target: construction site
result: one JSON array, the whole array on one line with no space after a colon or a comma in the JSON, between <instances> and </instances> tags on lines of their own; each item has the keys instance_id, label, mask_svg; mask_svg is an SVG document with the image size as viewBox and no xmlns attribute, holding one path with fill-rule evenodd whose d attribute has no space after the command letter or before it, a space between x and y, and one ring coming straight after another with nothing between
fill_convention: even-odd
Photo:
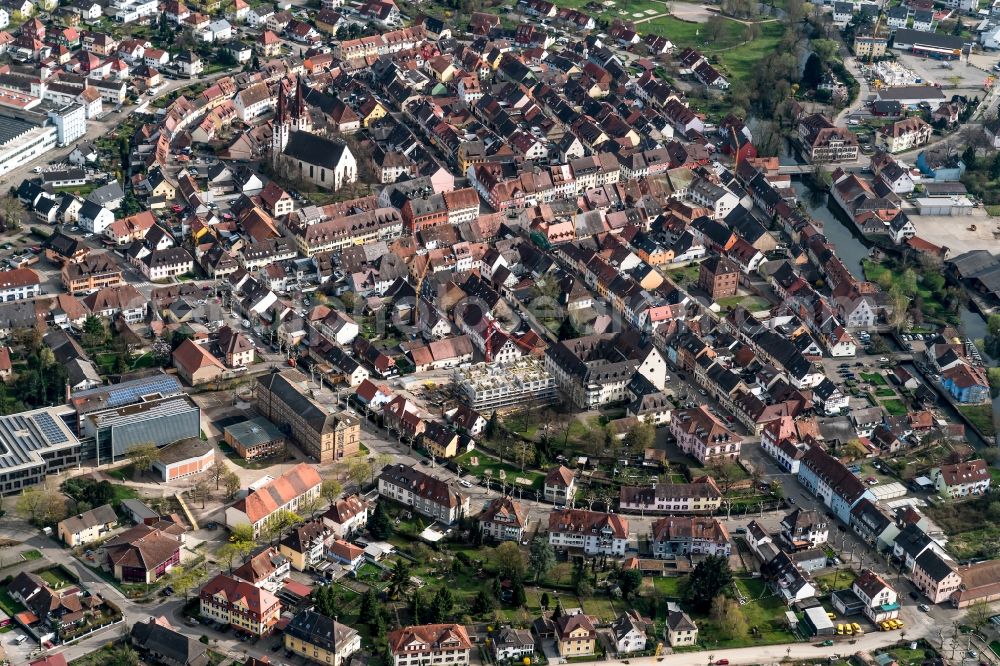
<instances>
[{"instance_id":1,"label":"construction site","mask_svg":"<svg viewBox=\"0 0 1000 666\"><path fill-rule=\"evenodd\" d=\"M472 408L482 413L494 410L502 412L555 403L558 398L555 380L546 369L543 360L533 357L523 357L509 364L492 363L480 363L455 369L453 379L454 388L459 397Z\"/></svg>"}]
</instances>

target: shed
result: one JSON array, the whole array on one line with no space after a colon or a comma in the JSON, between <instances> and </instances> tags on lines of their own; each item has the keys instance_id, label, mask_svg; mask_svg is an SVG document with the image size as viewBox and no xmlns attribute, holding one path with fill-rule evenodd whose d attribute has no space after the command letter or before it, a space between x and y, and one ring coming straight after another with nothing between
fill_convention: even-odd
<instances>
[{"instance_id":1,"label":"shed","mask_svg":"<svg viewBox=\"0 0 1000 666\"><path fill-rule=\"evenodd\" d=\"M907 492L905 486L898 482L890 482L869 487L870 491L875 497L875 502L880 502L905 496Z\"/></svg>"},{"instance_id":2,"label":"shed","mask_svg":"<svg viewBox=\"0 0 1000 666\"><path fill-rule=\"evenodd\" d=\"M834 635L835 631L833 623L828 616L826 610L821 606L805 609L803 620L807 630L814 635L821 636L825 636Z\"/></svg>"}]
</instances>

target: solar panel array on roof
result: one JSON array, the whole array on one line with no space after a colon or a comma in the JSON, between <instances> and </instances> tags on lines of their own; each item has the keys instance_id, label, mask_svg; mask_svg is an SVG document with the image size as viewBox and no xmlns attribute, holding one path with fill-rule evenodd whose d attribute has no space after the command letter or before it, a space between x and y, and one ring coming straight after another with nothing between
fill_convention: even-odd
<instances>
[{"instance_id":1,"label":"solar panel array on roof","mask_svg":"<svg viewBox=\"0 0 1000 666\"><path fill-rule=\"evenodd\" d=\"M47 450L66 448L64 446L78 444L73 436L45 409L32 412L27 412L0 417L0 470L9 470L27 465L31 466L46 465L42 455Z\"/></svg>"},{"instance_id":2,"label":"solar panel array on roof","mask_svg":"<svg viewBox=\"0 0 1000 666\"><path fill-rule=\"evenodd\" d=\"M0 117L0 145L9 143L11 141L35 128L33 124L18 119L6 117Z\"/></svg>"},{"instance_id":3,"label":"solar panel array on roof","mask_svg":"<svg viewBox=\"0 0 1000 666\"><path fill-rule=\"evenodd\" d=\"M104 386L74 393L73 398L84 398L106 396L106 401L103 406L109 408L113 408L138 402L145 396L153 394L159 394L165 396L181 393L182 389L179 380L173 376L162 373L153 376L132 380L109 386Z\"/></svg>"},{"instance_id":4,"label":"solar panel array on roof","mask_svg":"<svg viewBox=\"0 0 1000 666\"><path fill-rule=\"evenodd\" d=\"M52 444L59 444L68 440L64 431L55 421L49 413L36 413L32 418L41 431L44 437Z\"/></svg>"}]
</instances>

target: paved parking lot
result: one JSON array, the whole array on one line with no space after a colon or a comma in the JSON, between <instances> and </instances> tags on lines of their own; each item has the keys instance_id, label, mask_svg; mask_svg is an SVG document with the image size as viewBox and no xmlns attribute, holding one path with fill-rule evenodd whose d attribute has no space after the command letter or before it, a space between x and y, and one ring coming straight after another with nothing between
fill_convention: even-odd
<instances>
[{"instance_id":1,"label":"paved parking lot","mask_svg":"<svg viewBox=\"0 0 1000 666\"><path fill-rule=\"evenodd\" d=\"M969 94L982 96L983 90L983 85L987 75L983 70L965 61L941 61L929 58L925 58L907 53L897 52L898 61L906 67L912 70L926 82L939 84L946 94Z\"/></svg>"},{"instance_id":2,"label":"paved parking lot","mask_svg":"<svg viewBox=\"0 0 1000 666\"><path fill-rule=\"evenodd\" d=\"M955 256L964 252L988 247L996 242L997 236L993 233L1000 230L1000 222L986 213L983 208L975 209L967 216L933 216L909 215L919 237L934 244L949 248L949 256ZM975 229L970 228L974 225Z\"/></svg>"}]
</instances>

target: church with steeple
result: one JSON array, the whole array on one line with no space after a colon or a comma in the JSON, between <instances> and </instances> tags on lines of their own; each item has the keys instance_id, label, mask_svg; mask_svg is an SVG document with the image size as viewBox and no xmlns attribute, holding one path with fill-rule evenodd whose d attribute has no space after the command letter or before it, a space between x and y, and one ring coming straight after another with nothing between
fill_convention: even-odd
<instances>
[{"instance_id":1,"label":"church with steeple","mask_svg":"<svg viewBox=\"0 0 1000 666\"><path fill-rule=\"evenodd\" d=\"M279 84L277 106L272 130L271 155L273 169L286 177L300 179L323 189L335 191L347 184L357 182L357 162L350 150L343 142L331 140L312 133L313 129L311 116L304 100L304 83L297 77L293 94L287 94L283 86Z\"/></svg>"}]
</instances>

